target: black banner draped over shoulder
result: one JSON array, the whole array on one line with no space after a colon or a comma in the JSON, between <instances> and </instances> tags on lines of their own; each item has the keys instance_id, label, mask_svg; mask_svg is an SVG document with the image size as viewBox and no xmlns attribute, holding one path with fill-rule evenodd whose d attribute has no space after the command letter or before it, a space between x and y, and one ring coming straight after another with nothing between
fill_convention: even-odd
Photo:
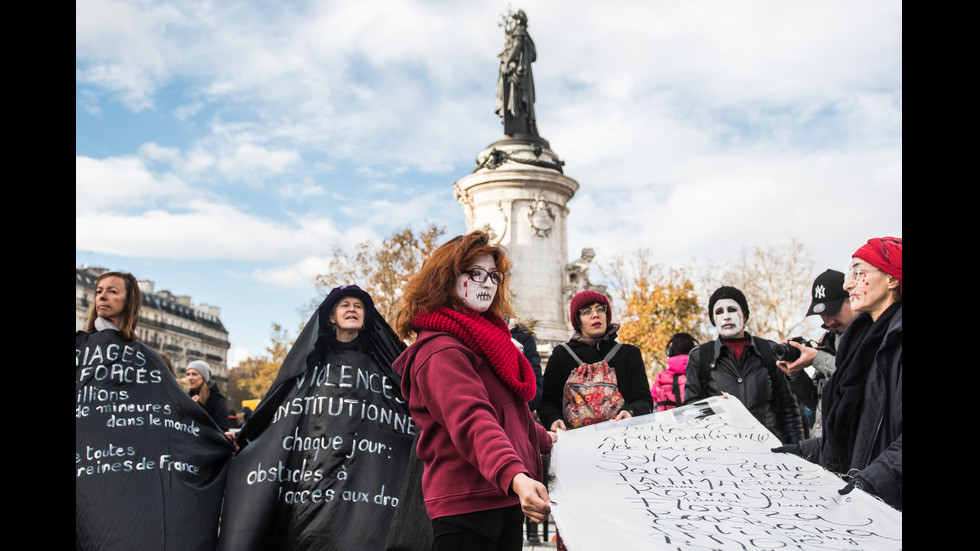
<instances>
[{"instance_id":1,"label":"black banner draped over shoulder","mask_svg":"<svg viewBox=\"0 0 980 551\"><path fill-rule=\"evenodd\" d=\"M76 548L83 550L214 550L217 544L217 531L227 467L234 448L203 408L186 394L158 354L140 341L126 341L118 331L106 330L93 333L76 332Z\"/></svg>"},{"instance_id":2,"label":"black banner draped over shoulder","mask_svg":"<svg viewBox=\"0 0 980 551\"><path fill-rule=\"evenodd\" d=\"M242 431L238 441L248 443L230 464L218 549L230 551L299 550L382 550L396 506L416 429L400 392L398 378L390 364L405 347L384 320L374 314L358 337L366 344L359 350L328 350L329 327L320 323L320 315L315 313L285 358L277 378Z\"/></svg>"}]
</instances>

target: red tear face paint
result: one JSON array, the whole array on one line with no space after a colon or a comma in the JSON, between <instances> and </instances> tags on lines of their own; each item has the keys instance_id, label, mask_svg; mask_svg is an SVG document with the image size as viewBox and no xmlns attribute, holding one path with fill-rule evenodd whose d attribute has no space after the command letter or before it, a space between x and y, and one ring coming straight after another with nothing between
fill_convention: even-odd
<instances>
[{"instance_id":1,"label":"red tear face paint","mask_svg":"<svg viewBox=\"0 0 980 551\"><path fill-rule=\"evenodd\" d=\"M719 299L715 304L714 309L714 321L719 330L719 334L725 338L741 338L744 334L745 319L740 306L734 299Z\"/></svg>"},{"instance_id":2,"label":"red tear face paint","mask_svg":"<svg viewBox=\"0 0 980 551\"><path fill-rule=\"evenodd\" d=\"M467 271L458 275L455 291L457 297L461 298L466 307L477 312L482 313L489 309L497 292L497 286L487 274L496 271L496 263L491 255L483 255L475 260L471 266L467 267ZM472 278L470 272L477 267L484 272L484 281L478 281ZM475 293L469 294L469 288L472 284Z\"/></svg>"}]
</instances>

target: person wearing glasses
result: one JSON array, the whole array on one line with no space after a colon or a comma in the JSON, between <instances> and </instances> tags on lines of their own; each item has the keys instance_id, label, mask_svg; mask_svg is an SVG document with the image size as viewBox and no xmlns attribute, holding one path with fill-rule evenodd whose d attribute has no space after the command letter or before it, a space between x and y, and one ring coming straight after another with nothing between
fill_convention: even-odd
<instances>
[{"instance_id":1,"label":"person wearing glasses","mask_svg":"<svg viewBox=\"0 0 980 551\"><path fill-rule=\"evenodd\" d=\"M402 339L417 338L394 362L394 370L402 377L401 390L415 422L421 430L416 451L424 466L421 482L426 511L432 523L433 549L522 549L524 516L541 523L551 510L547 489L541 482L541 454L549 454L557 437L534 422L527 403L535 395L536 381L531 365L514 344L504 318L514 315L507 283L508 257L500 247L491 244L486 232L476 231L441 245L405 286L394 328Z\"/></svg>"},{"instance_id":2,"label":"person wearing glasses","mask_svg":"<svg viewBox=\"0 0 980 551\"><path fill-rule=\"evenodd\" d=\"M877 496L896 509L902 510L902 239L893 237L872 238L853 254L844 285L849 297L851 309L860 313L847 328L837 348L836 370L825 385L821 398L823 414L823 437L805 440L796 445L781 446L773 451L797 454L842 476L847 483L839 492L845 495L857 487Z\"/></svg>"},{"instance_id":3,"label":"person wearing glasses","mask_svg":"<svg viewBox=\"0 0 980 551\"><path fill-rule=\"evenodd\" d=\"M570 318L574 332L568 342L556 347L548 361L544 376L544 394L538 414L544 426L552 431L567 430L608 420L617 420L652 413L653 401L641 352L637 347L615 341L620 325L612 322L612 314L608 298L602 293L592 290L583 290L573 297L570 306ZM596 392L587 391L587 379L596 380L601 377L611 386L608 394L601 396Z\"/></svg>"}]
</instances>

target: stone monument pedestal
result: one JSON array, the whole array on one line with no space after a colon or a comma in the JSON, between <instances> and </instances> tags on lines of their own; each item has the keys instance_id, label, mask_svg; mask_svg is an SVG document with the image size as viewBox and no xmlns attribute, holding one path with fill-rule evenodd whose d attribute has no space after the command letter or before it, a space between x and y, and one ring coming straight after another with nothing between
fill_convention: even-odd
<instances>
[{"instance_id":1,"label":"stone monument pedestal","mask_svg":"<svg viewBox=\"0 0 980 551\"><path fill-rule=\"evenodd\" d=\"M568 262L566 222L568 211L566 205L580 185L562 172L563 163L551 149L547 141L539 137L519 135L496 141L480 153L477 159L477 169L454 184L456 198L464 207L468 232L479 229L488 231L494 241L505 249L512 262L509 284L517 317L523 319L534 318L537 322L535 330L537 344L544 364L556 344L569 340L572 330L568 320L566 266Z\"/></svg>"}]
</instances>

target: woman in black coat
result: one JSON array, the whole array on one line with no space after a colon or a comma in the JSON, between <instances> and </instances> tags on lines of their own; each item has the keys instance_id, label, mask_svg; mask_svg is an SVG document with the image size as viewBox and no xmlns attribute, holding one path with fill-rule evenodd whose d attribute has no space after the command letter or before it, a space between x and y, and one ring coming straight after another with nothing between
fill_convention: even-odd
<instances>
[{"instance_id":1,"label":"woman in black coat","mask_svg":"<svg viewBox=\"0 0 980 551\"><path fill-rule=\"evenodd\" d=\"M226 398L220 391L215 382L211 380L211 369L208 363L201 360L195 360L186 367L186 376L190 385L189 393L196 402L203 407L223 432L227 432L230 428L229 413Z\"/></svg>"},{"instance_id":2,"label":"woman in black coat","mask_svg":"<svg viewBox=\"0 0 980 551\"><path fill-rule=\"evenodd\" d=\"M543 425L550 430L565 430L611 419L619 420L653 412L653 402L641 352L634 346L616 342L619 325L611 322L611 310L608 298L603 293L587 290L577 294L571 301L570 316L574 332L569 342L556 347L549 360L544 375L544 394L538 413ZM617 398L614 393L610 401L595 408L575 403L576 374L581 366L601 363L608 357L607 363L615 377ZM609 353L618 347L610 358Z\"/></svg>"}]
</instances>

